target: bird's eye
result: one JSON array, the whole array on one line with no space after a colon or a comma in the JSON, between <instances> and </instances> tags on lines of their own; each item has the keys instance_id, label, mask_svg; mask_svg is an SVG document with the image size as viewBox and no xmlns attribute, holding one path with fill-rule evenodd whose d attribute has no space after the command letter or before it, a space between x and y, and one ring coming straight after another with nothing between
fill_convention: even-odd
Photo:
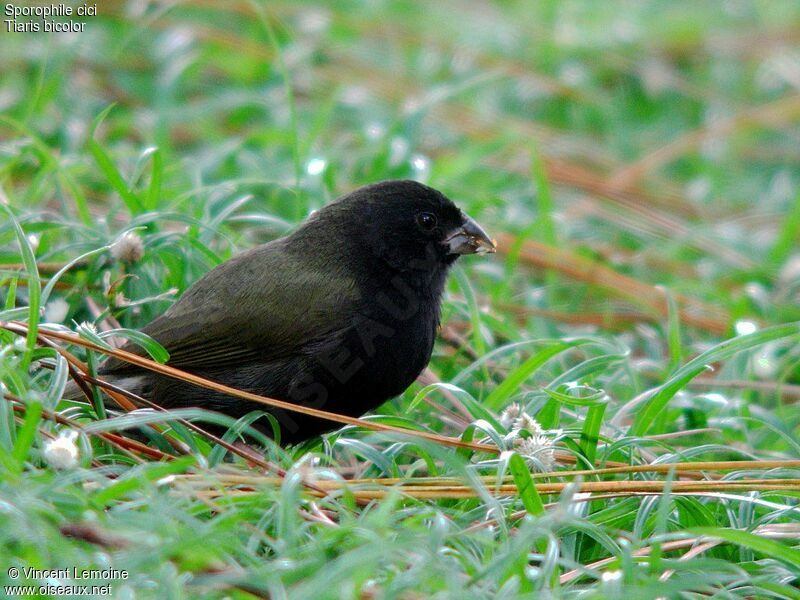
<instances>
[{"instance_id":1,"label":"bird's eye","mask_svg":"<svg viewBox=\"0 0 800 600\"><path fill-rule=\"evenodd\" d=\"M423 212L417 215L417 223L422 229L426 231L430 231L434 229L437 225L437 221L436 216L431 213L427 212Z\"/></svg>"}]
</instances>

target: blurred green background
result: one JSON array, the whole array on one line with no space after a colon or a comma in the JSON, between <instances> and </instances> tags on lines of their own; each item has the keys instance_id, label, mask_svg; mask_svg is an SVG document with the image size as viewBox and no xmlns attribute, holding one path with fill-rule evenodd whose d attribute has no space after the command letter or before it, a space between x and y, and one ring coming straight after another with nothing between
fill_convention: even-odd
<instances>
[{"instance_id":1,"label":"blurred green background","mask_svg":"<svg viewBox=\"0 0 800 600\"><path fill-rule=\"evenodd\" d=\"M501 252L489 260L464 260L450 280L431 376L460 386L458 401L412 402L421 385L378 410L381 418L458 437L472 418L484 424L515 401L569 439L558 447L579 456L626 462L799 457L797 332L755 339L740 336L800 319L800 2L771 0L511 1L170 2L102 1L80 34L0 33L0 201L20 223L45 277L66 261L110 243L134 227L144 242L144 259L126 266L100 253L65 276L44 307L42 320L65 325L114 317L125 327L141 327L203 273L236 252L284 234L322 204L363 184L390 178L414 178L441 189L498 238ZM541 520L510 518L521 499L376 503L365 509L337 496L321 503L338 528L330 528L294 484L212 507L191 493L164 494L159 462L129 468L122 457L95 442L96 465L73 476L44 468L39 451L45 437L23 439L20 406L0 411L0 452L12 453L20 466L0 473L0 564L111 564L134 572L129 590L172 590L176 597L246 597L250 585L279 597L485 597L540 592L583 597L697 597L708 594L795 598L800 562L781 545L753 547L745 537L697 558L666 554L681 575L663 582L660 543L695 526L747 529L796 523L796 494L750 495L751 502L683 497L673 505L634 497L569 506L570 495ZM309 467L303 449L346 476L396 475L438 465L442 474L505 473L506 463L444 454L350 429L326 443L268 457L292 474ZM50 371L20 369L25 349L3 333L0 381L25 399L56 408ZM12 220L0 216L0 286L7 316L33 299L20 269L21 256ZM655 415L630 400L650 397L680 376L677 366L737 335L739 355L710 354L716 371L678 382ZM61 535L56 525L81 520L96 522L131 542L126 551L106 554ZM559 404L542 389L591 393L609 401L593 416L580 404ZM541 340L569 347L552 362L532 350ZM197 441L194 458L217 465L222 458ZM637 569L632 552L653 547L648 570ZM604 578L608 556L625 579ZM108 473L131 485L108 492ZM40 422L39 434L56 432L52 423ZM63 414L93 420L73 406ZM595 336L578 350L575 336ZM782 538L796 544L796 528Z\"/></svg>"}]
</instances>

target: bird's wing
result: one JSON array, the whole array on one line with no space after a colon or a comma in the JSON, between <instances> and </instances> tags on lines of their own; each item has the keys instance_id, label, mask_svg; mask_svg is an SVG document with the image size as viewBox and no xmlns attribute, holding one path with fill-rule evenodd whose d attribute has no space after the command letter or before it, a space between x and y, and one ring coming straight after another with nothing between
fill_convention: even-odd
<instances>
[{"instance_id":1,"label":"bird's wing","mask_svg":"<svg viewBox=\"0 0 800 600\"><path fill-rule=\"evenodd\" d=\"M170 355L168 365L189 370L215 369L253 361L267 361L291 355L310 343L331 333L346 328L353 318L358 292L354 282L340 273L334 264L328 269L319 264L313 267L284 251L281 239L240 255L214 269L190 288L169 310L142 330L163 345ZM103 364L102 373L120 373L137 369L127 363L112 359ZM143 355L141 348L130 345L124 349Z\"/></svg>"}]
</instances>

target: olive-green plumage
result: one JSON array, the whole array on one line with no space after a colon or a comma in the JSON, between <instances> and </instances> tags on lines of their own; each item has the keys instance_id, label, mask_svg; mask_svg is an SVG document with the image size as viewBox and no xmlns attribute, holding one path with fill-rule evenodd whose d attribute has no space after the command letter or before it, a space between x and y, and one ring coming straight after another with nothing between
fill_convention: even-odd
<instances>
[{"instance_id":1,"label":"olive-green plumage","mask_svg":"<svg viewBox=\"0 0 800 600\"><path fill-rule=\"evenodd\" d=\"M188 289L171 308L142 329L170 351L168 364L246 391L357 417L401 392L414 381L430 359L439 318L440 302L448 269L460 254L494 251L494 245L480 228L440 192L413 181L388 181L358 189L313 214L295 233L243 253L212 270ZM199 406L237 417L265 407L142 370L113 359L103 364L100 374L165 407ZM303 440L335 427L335 423L288 412L272 411L280 425L282 444ZM256 423L269 433L271 429L264 418ZM133 346L125 349L143 353Z\"/></svg>"}]
</instances>

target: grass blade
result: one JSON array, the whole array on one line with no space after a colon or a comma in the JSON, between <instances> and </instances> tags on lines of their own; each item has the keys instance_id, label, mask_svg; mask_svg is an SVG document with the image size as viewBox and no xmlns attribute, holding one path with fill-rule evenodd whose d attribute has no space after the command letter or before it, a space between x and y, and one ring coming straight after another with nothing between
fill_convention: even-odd
<instances>
[{"instance_id":1,"label":"grass blade","mask_svg":"<svg viewBox=\"0 0 800 600\"><path fill-rule=\"evenodd\" d=\"M756 332L731 339L721 343L693 359L677 370L640 409L629 431L631 436L642 436L649 430L659 414L676 393L695 377L705 371L711 363L726 361L739 352L757 347L768 342L791 338L800 335L800 323L792 323L767 328Z\"/></svg>"}]
</instances>

